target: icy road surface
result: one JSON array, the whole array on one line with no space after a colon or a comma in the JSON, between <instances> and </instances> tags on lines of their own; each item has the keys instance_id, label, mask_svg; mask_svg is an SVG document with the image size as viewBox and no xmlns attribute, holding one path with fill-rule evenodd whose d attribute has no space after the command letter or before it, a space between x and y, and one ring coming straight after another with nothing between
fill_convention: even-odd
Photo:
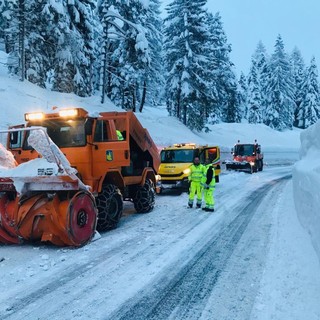
<instances>
[{"instance_id":1,"label":"icy road surface","mask_svg":"<svg viewBox=\"0 0 320 320\"><path fill-rule=\"evenodd\" d=\"M214 214L197 209L187 209L187 193L179 195L167 193L156 197L155 211L145 215L132 214L132 205L126 202L125 213L117 229L102 234L101 238L80 249L59 248L47 245L1 246L0 251L0 319L52 319L206 319L210 320L251 319L319 319L320 309L318 305L320 281L319 276L309 271L318 263L311 245L300 248L302 243L308 243L307 236L297 220L292 197L291 166L265 167L264 171L253 175L233 172L222 175L215 191L216 205ZM288 223L295 235L288 238L286 232ZM303 270L301 264L307 253L310 258Z\"/></svg>"}]
</instances>

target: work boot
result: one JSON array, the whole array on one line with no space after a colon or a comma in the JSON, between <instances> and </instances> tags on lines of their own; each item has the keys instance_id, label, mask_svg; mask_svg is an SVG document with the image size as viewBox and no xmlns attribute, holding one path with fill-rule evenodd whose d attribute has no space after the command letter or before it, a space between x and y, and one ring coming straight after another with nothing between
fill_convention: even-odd
<instances>
[{"instance_id":1,"label":"work boot","mask_svg":"<svg viewBox=\"0 0 320 320\"><path fill-rule=\"evenodd\" d=\"M188 207L191 208L193 207L193 204L192 203L188 203Z\"/></svg>"},{"instance_id":2,"label":"work boot","mask_svg":"<svg viewBox=\"0 0 320 320\"><path fill-rule=\"evenodd\" d=\"M208 208L207 207L203 207L202 210L207 211L208 211Z\"/></svg>"},{"instance_id":3,"label":"work boot","mask_svg":"<svg viewBox=\"0 0 320 320\"><path fill-rule=\"evenodd\" d=\"M197 208L201 208L201 204L197 204L197 206L196 204Z\"/></svg>"},{"instance_id":4,"label":"work boot","mask_svg":"<svg viewBox=\"0 0 320 320\"><path fill-rule=\"evenodd\" d=\"M214 212L214 208L207 208L206 212L207 211L210 212Z\"/></svg>"}]
</instances>

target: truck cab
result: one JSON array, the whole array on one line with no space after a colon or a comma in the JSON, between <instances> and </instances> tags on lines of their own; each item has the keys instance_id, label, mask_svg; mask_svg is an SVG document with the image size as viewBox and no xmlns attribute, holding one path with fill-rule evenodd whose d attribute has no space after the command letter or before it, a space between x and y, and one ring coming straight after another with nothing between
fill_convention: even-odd
<instances>
[{"instance_id":1,"label":"truck cab","mask_svg":"<svg viewBox=\"0 0 320 320\"><path fill-rule=\"evenodd\" d=\"M182 143L178 144L174 144L161 150L160 155L161 161L158 173L162 179L160 181L161 189L179 189L183 191L188 191L188 177L190 173L190 166L192 165L194 157L199 157L202 164L205 163L206 159L210 159L210 161L213 165L215 169L215 176L216 182L219 182L219 175L221 170L220 165L220 148L217 146L202 146L191 143Z\"/></svg>"},{"instance_id":2,"label":"truck cab","mask_svg":"<svg viewBox=\"0 0 320 320\"><path fill-rule=\"evenodd\" d=\"M255 140L255 143L241 143L239 142L233 146L232 153L231 151L233 159L230 161L226 161L226 170L234 170L247 172L252 173L263 170L263 154L261 151L261 146Z\"/></svg>"}]
</instances>

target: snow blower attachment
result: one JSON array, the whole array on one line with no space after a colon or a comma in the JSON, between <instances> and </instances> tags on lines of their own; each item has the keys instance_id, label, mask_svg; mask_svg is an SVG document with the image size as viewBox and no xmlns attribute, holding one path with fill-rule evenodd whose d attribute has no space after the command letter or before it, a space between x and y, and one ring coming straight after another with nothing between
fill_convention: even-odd
<instances>
[{"instance_id":1,"label":"snow blower attachment","mask_svg":"<svg viewBox=\"0 0 320 320\"><path fill-rule=\"evenodd\" d=\"M48 136L44 128L8 129L9 135L19 131L30 131L28 142L43 158L37 158L22 164L18 165L10 152L0 145L0 243L7 244L18 244L24 241L48 241L56 245L80 246L88 242L94 234L96 226L97 214L95 199L84 184L78 179L76 170L71 167L68 161Z\"/></svg>"}]
</instances>

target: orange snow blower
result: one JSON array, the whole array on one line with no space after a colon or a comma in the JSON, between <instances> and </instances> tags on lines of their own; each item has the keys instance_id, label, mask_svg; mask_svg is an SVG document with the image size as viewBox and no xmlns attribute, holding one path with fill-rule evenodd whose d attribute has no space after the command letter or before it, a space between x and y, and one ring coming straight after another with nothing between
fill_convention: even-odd
<instances>
[{"instance_id":1,"label":"orange snow blower","mask_svg":"<svg viewBox=\"0 0 320 320\"><path fill-rule=\"evenodd\" d=\"M17 131L26 130L30 131L28 142L42 157L17 165L11 153L1 146L0 153L0 243L7 244L16 244L26 241L48 241L56 245L82 246L93 237L96 228L97 218L97 211L95 199L84 184L78 179L76 170L70 167L68 160L48 136L44 128L22 128L3 131L11 133Z\"/></svg>"}]
</instances>

